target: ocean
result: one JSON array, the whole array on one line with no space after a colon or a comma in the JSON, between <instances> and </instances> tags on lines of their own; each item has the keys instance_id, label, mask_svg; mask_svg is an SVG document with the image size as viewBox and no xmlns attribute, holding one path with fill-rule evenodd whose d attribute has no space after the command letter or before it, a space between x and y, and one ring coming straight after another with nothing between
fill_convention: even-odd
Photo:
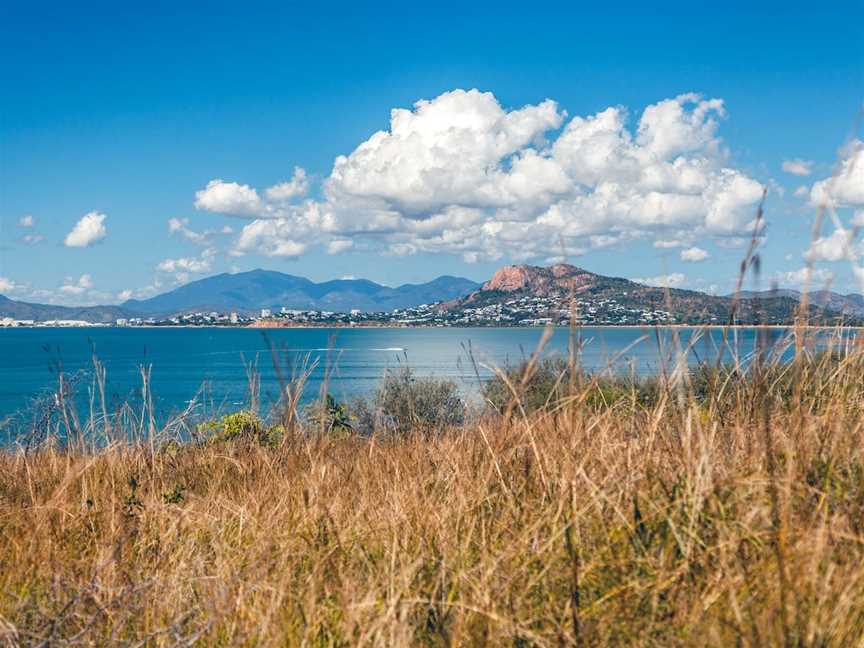
<instances>
[{"instance_id":1,"label":"ocean","mask_svg":"<svg viewBox=\"0 0 864 648\"><path fill-rule=\"evenodd\" d=\"M111 411L124 402L141 402L142 367L149 369L154 407L162 417L184 409L194 402L213 410L228 411L246 406L249 397L247 368L254 365L260 377L262 405L275 404L280 392L280 373L284 381L311 369L303 399L312 400L320 391L324 379L335 398L344 399L370 394L386 370L407 365L418 374L452 378L469 398L477 395L479 382L491 375L492 368L515 364L535 351L545 332L540 328L301 328L267 330L234 328L112 328L0 328L0 421L13 416L31 416L39 401L53 398L61 371L72 384L80 407L88 406L94 385L93 357L106 367L106 397ZM608 367L644 375L659 372L674 362L676 348L690 347L688 361L715 360L724 340L720 329L595 327L580 329L583 343L582 364L594 372ZM731 347L744 358L756 348L756 329L736 329ZM544 348L543 354L567 354L570 331L556 328ZM783 331L772 330L769 334L778 339Z\"/></svg>"}]
</instances>

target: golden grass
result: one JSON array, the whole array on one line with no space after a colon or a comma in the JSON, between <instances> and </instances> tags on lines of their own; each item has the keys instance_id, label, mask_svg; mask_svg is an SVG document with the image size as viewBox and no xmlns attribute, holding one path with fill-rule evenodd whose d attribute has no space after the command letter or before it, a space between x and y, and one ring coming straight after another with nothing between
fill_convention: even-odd
<instances>
[{"instance_id":1,"label":"golden grass","mask_svg":"<svg viewBox=\"0 0 864 648\"><path fill-rule=\"evenodd\" d=\"M674 372L657 401L646 404L619 392L611 399L589 378L572 379L567 398L544 411L482 417L456 429L395 436L291 434L275 449L242 442L162 447L116 445L94 452L53 449L0 454L0 638L10 645L174 645L383 646L444 645L864 646L864 397L864 352L854 348L839 360L822 356L768 369L753 366L746 380L719 380L698 396L684 375Z\"/></svg>"}]
</instances>

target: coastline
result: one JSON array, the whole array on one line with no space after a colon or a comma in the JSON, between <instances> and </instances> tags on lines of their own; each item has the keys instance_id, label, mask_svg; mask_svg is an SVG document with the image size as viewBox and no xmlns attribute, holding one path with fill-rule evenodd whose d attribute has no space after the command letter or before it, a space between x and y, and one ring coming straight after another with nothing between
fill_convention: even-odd
<instances>
[{"instance_id":1,"label":"coastline","mask_svg":"<svg viewBox=\"0 0 864 648\"><path fill-rule=\"evenodd\" d=\"M271 325L263 326L254 324L248 325L190 325L184 324L120 326L112 324L93 324L88 326L28 325L8 326L0 327L0 331L20 329L56 329L71 330L110 329L127 330L148 329L259 330L306 329L342 330L373 329L386 329L403 330L412 329L435 330L440 329L461 330L509 330L513 329L524 330L536 329L541 331L550 328L557 330L570 330L570 325L532 325L528 326L512 325L478 325L440 326L421 325L377 324L342 325L329 323L320 325L310 324ZM619 329L632 330L683 329L735 330L744 329L789 330L798 328L806 330L857 330L864 329L864 325L859 326L839 324L830 325L760 324L734 324L730 325L712 324L664 324L660 325L640 324L584 324L575 326L576 329Z\"/></svg>"}]
</instances>

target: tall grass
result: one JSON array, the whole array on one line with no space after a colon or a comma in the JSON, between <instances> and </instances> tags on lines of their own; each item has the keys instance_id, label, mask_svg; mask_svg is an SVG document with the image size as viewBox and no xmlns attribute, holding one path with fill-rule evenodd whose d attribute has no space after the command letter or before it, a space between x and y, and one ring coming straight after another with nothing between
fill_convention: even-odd
<instances>
[{"instance_id":1,"label":"tall grass","mask_svg":"<svg viewBox=\"0 0 864 648\"><path fill-rule=\"evenodd\" d=\"M395 378L402 404L428 398L422 408L406 405L400 429L380 427L367 435L297 414L298 389L288 388L277 437L258 425L253 412L214 426L196 429L189 444L166 443L147 412L122 420L145 431L140 442L126 442L98 403L93 409L100 424L77 428L100 432L108 443L46 444L0 455L0 639L9 645L382 645L852 646L864 644L864 350L848 340L818 354L806 340L791 363L761 353L756 361L684 371L675 366L652 381L580 372L573 359L561 365L533 360L500 376L487 392L499 400L477 416L419 420L434 390L409 375Z\"/></svg>"}]
</instances>

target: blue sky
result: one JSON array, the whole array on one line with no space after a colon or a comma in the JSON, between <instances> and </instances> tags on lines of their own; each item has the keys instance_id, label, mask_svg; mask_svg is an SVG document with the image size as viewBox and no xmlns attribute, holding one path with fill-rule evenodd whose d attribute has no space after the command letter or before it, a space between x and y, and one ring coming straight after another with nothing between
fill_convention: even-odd
<instances>
[{"instance_id":1,"label":"blue sky","mask_svg":"<svg viewBox=\"0 0 864 648\"><path fill-rule=\"evenodd\" d=\"M864 3L702 3L665 3L661 11L642 3L581 7L571 3L503 6L499 3L376 4L370 9L359 3L154 3L134 7L113 3L5 4L0 15L0 292L16 299L70 303L117 302L130 295L144 296L208 274L264 267L320 279L358 275L388 284L424 281L446 273L482 280L506 262L548 263L561 256L592 271L728 292L754 207L754 186L769 188L762 253L767 276L789 286L801 280L807 250L816 268L812 278L841 290L862 290L854 269L860 266L853 222L860 210L860 124L855 120L864 98ZM818 196L834 207L818 246L809 249ZM390 119L394 108L407 110L402 136ZM380 130L384 138L371 153L361 146ZM829 191L813 194L813 185L830 178ZM705 176L693 186L689 172ZM656 120L643 117L653 105Z\"/></svg>"}]
</instances>

